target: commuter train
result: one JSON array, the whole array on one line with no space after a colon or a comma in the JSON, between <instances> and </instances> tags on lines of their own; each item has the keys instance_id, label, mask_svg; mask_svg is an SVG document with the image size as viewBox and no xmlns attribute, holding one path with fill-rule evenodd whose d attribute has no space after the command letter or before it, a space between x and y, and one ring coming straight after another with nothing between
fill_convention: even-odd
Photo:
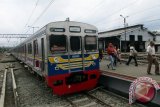
<instances>
[{"instance_id":1,"label":"commuter train","mask_svg":"<svg viewBox=\"0 0 160 107\"><path fill-rule=\"evenodd\" d=\"M92 25L84 23L71 21L60 21L56 22L52 22L46 25L27 39L24 42L12 49L12 53L16 58L24 63L33 71L39 75L45 78L46 84L51 88L52 88L54 94L61 95L69 94L86 90L90 90L94 88L96 85L98 81L100 74L99 69L99 65L98 42L98 31L96 27Z\"/></svg>"}]
</instances>

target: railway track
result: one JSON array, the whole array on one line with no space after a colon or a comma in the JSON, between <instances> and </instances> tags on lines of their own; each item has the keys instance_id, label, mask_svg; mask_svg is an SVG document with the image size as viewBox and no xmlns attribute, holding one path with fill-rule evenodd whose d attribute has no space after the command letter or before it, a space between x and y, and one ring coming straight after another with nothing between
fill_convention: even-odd
<instances>
[{"instance_id":1,"label":"railway track","mask_svg":"<svg viewBox=\"0 0 160 107\"><path fill-rule=\"evenodd\" d=\"M138 62L144 63L148 63L147 56L146 52L145 54L139 53L138 52L138 56L136 58ZM121 56L122 59L124 60L128 60L129 54L127 54L123 53ZM160 63L160 54L157 53L156 56L157 59Z\"/></svg>"},{"instance_id":2,"label":"railway track","mask_svg":"<svg viewBox=\"0 0 160 107\"><path fill-rule=\"evenodd\" d=\"M88 92L83 92L79 94L77 94L69 96L63 98L67 100L66 101L70 103L70 105L66 105L65 107L93 107L129 107L127 106L134 107L145 107L144 105L138 104L137 103L133 105L129 105L128 103L128 99L127 99L123 97L113 93L106 90L101 87L98 87L98 88Z\"/></svg>"},{"instance_id":3,"label":"railway track","mask_svg":"<svg viewBox=\"0 0 160 107\"><path fill-rule=\"evenodd\" d=\"M70 97L64 98L71 104L66 106L67 107L67 106L76 107L113 107L103 101L96 97L91 94L84 92L86 93L82 93L75 95L74 95Z\"/></svg>"},{"instance_id":4,"label":"railway track","mask_svg":"<svg viewBox=\"0 0 160 107\"><path fill-rule=\"evenodd\" d=\"M133 107L131 106L136 107L147 107L141 104L137 103L136 103L132 105L130 105L128 104L129 100L129 99L126 98L114 93L110 91L105 90L107 89L101 88L97 91L97 93L106 94L115 98L112 99L116 98L114 99L122 99L120 100L114 100L116 101L112 100L113 101L109 100L108 101L104 100L104 98L98 98L105 102L109 102L109 104L113 107L127 107L128 106ZM96 96L98 95L93 95Z\"/></svg>"},{"instance_id":5,"label":"railway track","mask_svg":"<svg viewBox=\"0 0 160 107\"><path fill-rule=\"evenodd\" d=\"M6 79L6 90L5 94L6 92L5 97L5 102L4 107L16 107L15 104L15 102L13 90L13 86L12 82L13 84L12 72L11 74L11 69L8 68Z\"/></svg>"},{"instance_id":6,"label":"railway track","mask_svg":"<svg viewBox=\"0 0 160 107\"><path fill-rule=\"evenodd\" d=\"M23 68L21 64L15 63L16 67L14 70L15 75L18 89L17 90L17 91L19 95L19 101L20 107L24 107L28 106L33 107L52 107L56 106L67 107L124 107L129 106L128 101L120 98L118 98L110 94L102 92L100 89L100 88L95 89L91 91L78 93L72 95L68 95L60 97L61 96L52 95L52 91L48 88L45 87L45 83L42 81L38 80L36 76L32 75L29 71ZM133 105L133 107L138 107L140 106ZM20 69L15 69L17 68L22 68ZM132 107L131 105L130 107Z\"/></svg>"},{"instance_id":7,"label":"railway track","mask_svg":"<svg viewBox=\"0 0 160 107\"><path fill-rule=\"evenodd\" d=\"M4 106L5 94L6 80L6 75L7 69L3 70L1 70L0 73L0 106L3 107Z\"/></svg>"},{"instance_id":8,"label":"railway track","mask_svg":"<svg viewBox=\"0 0 160 107\"><path fill-rule=\"evenodd\" d=\"M85 92L77 93L73 95L68 95L60 97L55 95L52 95L52 91L48 88L46 88L45 83L42 81L38 80L36 76L33 75L20 64L18 62L14 62L15 66L15 68L11 70L9 67L8 72L14 70L16 85L17 83L17 87L15 90L14 86L15 87L14 85L9 85L10 87L10 93L12 93L12 103L14 103L14 101L18 101L12 106L13 107L17 106L17 102L19 107L27 107L25 106L34 107L52 107L56 106L67 107L128 107L126 106L135 107L140 107L140 106L135 104L133 106L128 104L128 100L124 100L122 97L118 97L109 93L110 92L101 91L103 90L102 88L98 88L91 91ZM10 73L6 75L8 76L6 77L13 78ZM10 78L10 80L7 80L9 84L13 83ZM18 97L19 101L15 96L17 95L17 92L19 96ZM4 107L10 107L9 105L8 105ZM5 94L8 96L11 94ZM14 99L13 96L13 94L14 95ZM12 88L12 92L11 90Z\"/></svg>"},{"instance_id":9,"label":"railway track","mask_svg":"<svg viewBox=\"0 0 160 107\"><path fill-rule=\"evenodd\" d=\"M147 57L147 53L138 53L138 54L137 58L136 56L137 62L142 63L148 63ZM122 53L121 56L122 61L127 62L128 61L129 53ZM157 59L160 64L160 54L158 53L157 52L156 57ZM106 54L105 53L103 59L107 60L106 59L108 60L108 55Z\"/></svg>"},{"instance_id":10,"label":"railway track","mask_svg":"<svg viewBox=\"0 0 160 107\"><path fill-rule=\"evenodd\" d=\"M13 86L14 88L13 83L13 78L14 74L11 73L11 68L12 70L10 63L6 63L2 65L5 66L5 70L1 70L0 73L0 96L1 94L0 99L0 107L16 107L15 100L14 91L12 90L14 90Z\"/></svg>"}]
</instances>

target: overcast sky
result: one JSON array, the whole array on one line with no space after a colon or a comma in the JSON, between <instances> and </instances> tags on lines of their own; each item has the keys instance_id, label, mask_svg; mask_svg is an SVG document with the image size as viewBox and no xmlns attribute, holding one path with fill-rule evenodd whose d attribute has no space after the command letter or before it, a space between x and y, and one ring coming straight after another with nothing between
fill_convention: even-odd
<instances>
[{"instance_id":1,"label":"overcast sky","mask_svg":"<svg viewBox=\"0 0 160 107\"><path fill-rule=\"evenodd\" d=\"M39 27L40 28L47 24L47 23L57 21L64 21L68 16L72 22L73 21L83 22L95 25L99 30L100 31L112 30L113 29L123 27L123 18L119 15L127 16L126 21L129 26L131 25L140 24L144 24L144 26L150 30L160 30L160 0L0 0L0 34L7 33L32 33L33 31L32 29L27 26ZM0 42L0 46L5 45L5 46L12 44L13 45L17 44L19 42L18 41L14 39L10 40L10 44L9 44L8 43L6 39L1 39ZM35 28L35 31L39 29Z\"/></svg>"}]
</instances>

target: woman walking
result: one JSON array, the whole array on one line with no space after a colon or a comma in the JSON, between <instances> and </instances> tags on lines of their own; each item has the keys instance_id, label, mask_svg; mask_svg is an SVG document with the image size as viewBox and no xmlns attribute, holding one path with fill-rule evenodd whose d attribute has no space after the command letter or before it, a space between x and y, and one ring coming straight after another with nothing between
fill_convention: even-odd
<instances>
[{"instance_id":1,"label":"woman walking","mask_svg":"<svg viewBox=\"0 0 160 107\"><path fill-rule=\"evenodd\" d=\"M112 43L109 43L107 50L107 52L109 56L110 63L107 65L109 69L110 65L112 68L112 70L116 70L114 64L114 56L113 58L114 54L114 51L115 53L114 47Z\"/></svg>"}]
</instances>

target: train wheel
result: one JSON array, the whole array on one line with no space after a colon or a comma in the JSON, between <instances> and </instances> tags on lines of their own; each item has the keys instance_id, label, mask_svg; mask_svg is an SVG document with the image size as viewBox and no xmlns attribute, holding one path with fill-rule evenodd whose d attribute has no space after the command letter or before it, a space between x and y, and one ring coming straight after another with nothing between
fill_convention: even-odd
<instances>
[{"instance_id":1,"label":"train wheel","mask_svg":"<svg viewBox=\"0 0 160 107\"><path fill-rule=\"evenodd\" d=\"M31 72L29 73L34 74L34 71L32 70L29 71Z\"/></svg>"},{"instance_id":2,"label":"train wheel","mask_svg":"<svg viewBox=\"0 0 160 107\"><path fill-rule=\"evenodd\" d=\"M42 77L38 74L36 76L38 80L42 81Z\"/></svg>"},{"instance_id":3,"label":"train wheel","mask_svg":"<svg viewBox=\"0 0 160 107\"><path fill-rule=\"evenodd\" d=\"M45 82L45 77L41 76L43 77L41 77L43 82Z\"/></svg>"}]
</instances>

